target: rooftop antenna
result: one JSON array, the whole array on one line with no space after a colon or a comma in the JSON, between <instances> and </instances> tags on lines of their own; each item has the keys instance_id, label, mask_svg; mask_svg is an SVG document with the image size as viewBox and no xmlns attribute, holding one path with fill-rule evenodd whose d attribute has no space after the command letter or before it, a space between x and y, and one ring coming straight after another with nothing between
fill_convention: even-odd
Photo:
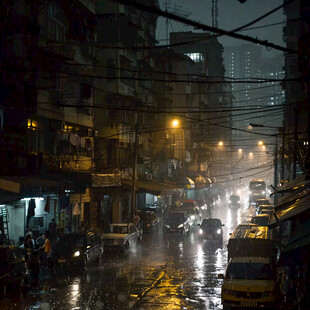
<instances>
[{"instance_id":1,"label":"rooftop antenna","mask_svg":"<svg viewBox=\"0 0 310 310\"><path fill-rule=\"evenodd\" d=\"M218 0L212 0L212 26L215 28L219 27L218 26Z\"/></svg>"},{"instance_id":2,"label":"rooftop antenna","mask_svg":"<svg viewBox=\"0 0 310 310\"><path fill-rule=\"evenodd\" d=\"M164 0L163 3L164 8L165 12L173 13L174 14L185 18L189 17L192 13L187 10L184 10L182 6L174 4L172 7L171 3L171 0ZM167 44L169 44L169 18L166 18L166 40ZM170 22L171 28L172 26Z\"/></svg>"}]
</instances>

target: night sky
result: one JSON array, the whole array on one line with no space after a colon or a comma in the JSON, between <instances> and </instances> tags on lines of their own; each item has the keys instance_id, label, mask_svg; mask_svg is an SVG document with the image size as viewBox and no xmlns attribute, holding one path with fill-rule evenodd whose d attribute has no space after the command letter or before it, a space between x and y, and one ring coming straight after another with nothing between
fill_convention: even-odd
<instances>
[{"instance_id":1,"label":"night sky","mask_svg":"<svg viewBox=\"0 0 310 310\"><path fill-rule=\"evenodd\" d=\"M230 30L234 29L247 23L269 11L283 3L283 0L249 0L242 4L237 0L218 0L218 27L223 29ZM184 11L187 11L192 13L188 18L208 25L212 25L211 12L212 0L171 0L171 8L176 4L182 7ZM249 31L242 31L241 34L246 34L264 40L271 41L280 45L284 45L282 37L282 29L285 24L278 25ZM285 21L285 17L283 14L283 8L250 27L261 26L267 24L276 23ZM158 22L157 34L158 40L162 43L161 39L165 39L165 23L163 19L159 19ZM221 37L220 41L224 46L239 45L243 42L241 41L226 37ZM179 24L173 23L173 30L170 24L169 31L200 31ZM272 51L273 52L266 52L266 56L280 53ZM161 7L163 4L164 0L160 0Z\"/></svg>"}]
</instances>

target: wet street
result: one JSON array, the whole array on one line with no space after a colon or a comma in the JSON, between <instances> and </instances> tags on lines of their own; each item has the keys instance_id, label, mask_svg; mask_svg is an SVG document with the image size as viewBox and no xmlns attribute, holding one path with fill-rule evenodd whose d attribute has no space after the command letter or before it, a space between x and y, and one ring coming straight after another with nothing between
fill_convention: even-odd
<instances>
[{"instance_id":1,"label":"wet street","mask_svg":"<svg viewBox=\"0 0 310 310\"><path fill-rule=\"evenodd\" d=\"M51 276L48 272L42 274L43 279L36 288L32 288L27 297L23 299L6 299L1 301L0 308L7 309L142 309L222 309L220 294L222 281L217 278L219 273L224 273L227 262L227 242L229 235L240 221L244 221L243 216L248 211L241 209L237 214L233 214L225 206L213 217L220 217L224 225L224 241L222 246L198 241L196 229L187 236L181 236L170 234L163 234L162 229L152 234L145 234L141 245L131 249L125 254L104 254L99 266L90 268L83 272L75 274L57 274Z\"/></svg>"}]
</instances>

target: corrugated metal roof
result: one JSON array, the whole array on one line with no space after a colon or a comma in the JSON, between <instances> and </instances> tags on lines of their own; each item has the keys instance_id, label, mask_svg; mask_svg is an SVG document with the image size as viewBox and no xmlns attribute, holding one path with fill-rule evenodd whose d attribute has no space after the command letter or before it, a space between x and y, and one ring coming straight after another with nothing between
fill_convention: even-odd
<instances>
[{"instance_id":1,"label":"corrugated metal roof","mask_svg":"<svg viewBox=\"0 0 310 310\"><path fill-rule=\"evenodd\" d=\"M299 198L294 199L292 202L293 203L285 204L282 206L275 209L274 212L273 216L271 218L269 226L273 226L279 222L291 219L291 218L304 212L310 209L310 195L306 195L306 196Z\"/></svg>"}]
</instances>

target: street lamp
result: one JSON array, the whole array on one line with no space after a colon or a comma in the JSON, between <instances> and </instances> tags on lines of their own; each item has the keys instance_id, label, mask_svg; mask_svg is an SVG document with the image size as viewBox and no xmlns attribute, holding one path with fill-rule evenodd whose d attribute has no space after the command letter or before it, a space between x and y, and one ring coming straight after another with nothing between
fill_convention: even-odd
<instances>
[{"instance_id":1,"label":"street lamp","mask_svg":"<svg viewBox=\"0 0 310 310\"><path fill-rule=\"evenodd\" d=\"M179 128L180 124L180 121L177 119L173 119L171 123L171 127L174 128Z\"/></svg>"},{"instance_id":2,"label":"street lamp","mask_svg":"<svg viewBox=\"0 0 310 310\"><path fill-rule=\"evenodd\" d=\"M219 141L218 144L218 146L223 146L224 144L224 142L223 141Z\"/></svg>"},{"instance_id":3,"label":"street lamp","mask_svg":"<svg viewBox=\"0 0 310 310\"><path fill-rule=\"evenodd\" d=\"M178 130L181 132L182 136L182 144L181 157L180 161L181 165L180 170L179 168L179 172L180 184L181 182L181 166L182 168L183 170L184 154L184 131L181 127L181 124L179 119L173 119L171 122L171 127L173 130L173 158L174 156L174 151L175 139L175 135L174 131L177 130Z\"/></svg>"},{"instance_id":4,"label":"street lamp","mask_svg":"<svg viewBox=\"0 0 310 310\"><path fill-rule=\"evenodd\" d=\"M283 181L284 177L284 141L285 143L284 134L284 127L279 127L271 126L260 124L250 123L249 126L254 127L265 128L269 128L278 130L280 132L277 134L275 134L276 139L275 154L275 165L274 180L274 184L275 188L277 187L278 183L278 178L277 174L278 174L277 170L278 160L278 135L282 135L282 144L281 163L281 178ZM275 198L275 204L276 202L276 196Z\"/></svg>"},{"instance_id":5,"label":"street lamp","mask_svg":"<svg viewBox=\"0 0 310 310\"><path fill-rule=\"evenodd\" d=\"M264 144L264 142L262 141L258 141L258 145L261 146L265 145Z\"/></svg>"}]
</instances>

